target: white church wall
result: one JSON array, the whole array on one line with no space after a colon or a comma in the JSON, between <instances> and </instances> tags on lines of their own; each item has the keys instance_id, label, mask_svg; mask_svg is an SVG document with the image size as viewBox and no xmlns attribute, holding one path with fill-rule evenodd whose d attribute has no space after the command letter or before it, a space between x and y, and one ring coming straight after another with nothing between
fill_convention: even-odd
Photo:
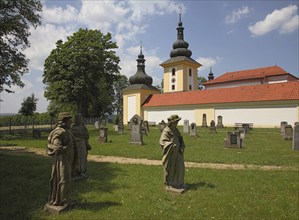
<instances>
[{"instance_id":1,"label":"white church wall","mask_svg":"<svg viewBox=\"0 0 299 220\"><path fill-rule=\"evenodd\" d=\"M136 110L136 97L135 95L133 96L128 96L128 121L137 113Z\"/></svg>"},{"instance_id":2,"label":"white church wall","mask_svg":"<svg viewBox=\"0 0 299 220\"><path fill-rule=\"evenodd\" d=\"M150 122L156 122L156 124L157 124L163 120L166 122L168 117L175 114L179 115L179 117L183 118L179 121L179 125L183 125L184 120L189 120L189 124L190 124L195 121L194 110L184 109L162 110L164 109L157 109L153 110L150 110L146 111L146 115L148 115L144 118Z\"/></svg>"},{"instance_id":3,"label":"white church wall","mask_svg":"<svg viewBox=\"0 0 299 220\"><path fill-rule=\"evenodd\" d=\"M298 113L297 107L263 107L259 108L223 108L215 109L215 120L217 120L217 116L221 115L223 119L224 126L234 126L235 123L253 123L255 127L280 127L280 122L285 121L292 125L298 120Z\"/></svg>"}]
</instances>

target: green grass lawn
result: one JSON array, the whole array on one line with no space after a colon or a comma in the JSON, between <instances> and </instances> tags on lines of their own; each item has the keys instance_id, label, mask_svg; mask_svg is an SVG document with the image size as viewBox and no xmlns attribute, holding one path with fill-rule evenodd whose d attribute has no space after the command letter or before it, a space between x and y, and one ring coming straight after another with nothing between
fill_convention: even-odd
<instances>
[{"instance_id":1,"label":"green grass lawn","mask_svg":"<svg viewBox=\"0 0 299 220\"><path fill-rule=\"evenodd\" d=\"M10 155L0 154L1 179L0 202L0 219L127 219L294 219L298 219L299 211L298 191L299 185L298 172L294 171L215 170L190 168L186 169L186 182L190 185L190 190L180 195L165 191L162 184L163 178L162 167L156 166L132 165L122 165L118 164L89 162L88 167L89 179L72 183L72 190L71 197L79 202L79 206L73 210L58 217L45 213L42 209L47 200L49 189L48 182L50 177L51 161L48 157L39 157L28 154Z\"/></svg>"},{"instance_id":2,"label":"green grass lawn","mask_svg":"<svg viewBox=\"0 0 299 220\"><path fill-rule=\"evenodd\" d=\"M199 128L200 137L196 139L184 134L184 138L187 146L185 157L186 161L267 165L280 165L295 168L296 171L231 170L222 170L187 168L185 179L190 188L185 194L179 195L165 191L163 187L163 175L162 166L129 165L89 162L88 167L89 179L72 183L71 197L79 202L79 206L73 210L58 216L54 216L43 212L43 207L47 201L51 168L51 161L49 157L37 156L33 154L15 153L7 154L0 151L0 219L164 219L286 219L297 220L299 215L299 153L291 150L292 142L282 140L278 129L253 129L250 134L246 136L244 149L230 149L224 148L223 140L226 136L226 132L232 130L231 128L219 129L217 134L209 134L208 129ZM151 128L150 133L144 137L144 146L129 145L129 131L122 136L115 133L109 124L108 143L97 143L98 132L89 126L92 149L90 154L95 154L154 159L161 159L161 149L158 143L160 133L156 127ZM41 139L32 139L30 134L26 135L2 135L0 145L13 145L45 149L47 133L43 133Z\"/></svg>"},{"instance_id":3,"label":"green grass lawn","mask_svg":"<svg viewBox=\"0 0 299 220\"><path fill-rule=\"evenodd\" d=\"M283 140L278 129L264 129L254 128L246 137L244 141L245 146L241 149L229 149L224 147L224 139L227 135L227 131L233 131L233 128L218 129L216 134L210 134L208 129L200 127L198 132L199 138L192 138L187 134L183 134L186 146L185 157L185 161L198 162L223 163L232 163L247 164L264 165L291 166L299 168L299 156L298 151L292 151L292 142ZM88 153L96 155L108 155L138 158L156 159L160 160L162 155L162 151L159 145L160 132L158 131L158 127L150 127L150 131L146 137L144 134L144 145L142 146L129 144L130 140L130 134L128 130L125 130L125 134L120 135L115 132L110 123L108 126L108 143L98 143L98 131L94 129L94 126L88 126L90 134L90 143L93 149ZM13 145L46 149L45 148L48 133L42 133L42 138L38 139L32 139L30 132L28 135L2 135L0 145ZM182 126L178 129L182 130Z\"/></svg>"}]
</instances>

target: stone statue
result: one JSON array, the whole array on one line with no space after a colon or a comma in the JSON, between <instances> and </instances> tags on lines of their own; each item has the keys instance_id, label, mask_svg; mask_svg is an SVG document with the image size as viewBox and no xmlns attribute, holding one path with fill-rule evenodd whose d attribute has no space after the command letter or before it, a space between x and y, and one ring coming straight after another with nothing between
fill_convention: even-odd
<instances>
[{"instance_id":1,"label":"stone statue","mask_svg":"<svg viewBox=\"0 0 299 220\"><path fill-rule=\"evenodd\" d=\"M75 203L70 201L69 197L71 178L72 166L74 159L74 149L75 139L70 130L71 124L71 115L67 112L63 112L59 114L57 127L50 133L48 137L47 149L47 154L52 157L52 169L50 181L50 193L48 201L44 209L53 212L59 212L68 208L72 207Z\"/></svg>"},{"instance_id":2,"label":"stone statue","mask_svg":"<svg viewBox=\"0 0 299 220\"><path fill-rule=\"evenodd\" d=\"M91 150L91 147L88 141L89 139L89 134L87 129L83 123L82 120L82 116L80 113L76 114L74 118L74 122L72 125L71 130L75 138L77 144L75 146L75 154L72 175L74 179L80 179L85 178L87 177L86 173L87 169L87 160L88 150Z\"/></svg>"},{"instance_id":3,"label":"stone statue","mask_svg":"<svg viewBox=\"0 0 299 220\"><path fill-rule=\"evenodd\" d=\"M162 162L164 170L164 183L166 186L166 190L169 190L177 192L183 192L187 189L187 185L185 185L184 180L185 167L184 164L184 156L183 158L185 146L182 136L177 128L178 121L182 119L177 115L171 115L168 119L167 125L163 131L161 135L159 143L163 151L163 155Z\"/></svg>"}]
</instances>

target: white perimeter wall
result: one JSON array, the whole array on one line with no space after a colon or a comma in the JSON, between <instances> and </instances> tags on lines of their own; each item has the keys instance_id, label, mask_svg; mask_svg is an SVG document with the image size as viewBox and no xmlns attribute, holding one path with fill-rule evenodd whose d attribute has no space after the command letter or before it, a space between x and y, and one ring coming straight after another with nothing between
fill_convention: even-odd
<instances>
[{"instance_id":1,"label":"white perimeter wall","mask_svg":"<svg viewBox=\"0 0 299 220\"><path fill-rule=\"evenodd\" d=\"M189 124L191 124L195 119L194 114L194 110L193 109L191 110L148 110L147 119L150 122L156 122L156 124L157 124L163 120L166 122L168 117L175 114L180 115L178 116L182 118L179 122L179 125L183 125L184 120L189 120Z\"/></svg>"},{"instance_id":2,"label":"white perimeter wall","mask_svg":"<svg viewBox=\"0 0 299 220\"><path fill-rule=\"evenodd\" d=\"M285 120L289 124L293 126L297 120L297 111L296 107L270 107L266 108L248 108L226 109L215 109L215 118L217 121L217 116L221 115L223 119L224 126L231 126L235 123L241 123L243 122L254 123L253 127L280 127L280 122Z\"/></svg>"}]
</instances>

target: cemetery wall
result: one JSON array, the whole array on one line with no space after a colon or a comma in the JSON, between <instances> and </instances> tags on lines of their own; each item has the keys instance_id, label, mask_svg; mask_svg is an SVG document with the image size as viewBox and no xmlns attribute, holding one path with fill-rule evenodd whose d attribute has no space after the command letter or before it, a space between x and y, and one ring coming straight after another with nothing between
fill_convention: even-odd
<instances>
[{"instance_id":1,"label":"cemetery wall","mask_svg":"<svg viewBox=\"0 0 299 220\"><path fill-rule=\"evenodd\" d=\"M223 125L227 127L234 127L235 123L253 123L254 128L255 127L265 128L280 127L280 121L286 121L290 124L294 124L295 122L299 121L299 106L283 103L279 106L278 104L268 103L268 104L264 102L262 106L260 103L247 103L246 105L243 103L239 103L239 106L237 103L219 104L213 107L204 105L193 106L161 107L154 107L146 108L144 112L144 120L158 123L162 120L166 120L170 115L174 114L178 114L182 119L178 125L183 125L184 120L189 120L191 124L193 122L198 125L202 125L202 117L204 113L206 113L208 125L211 120L217 121L217 117L221 115L223 119Z\"/></svg>"}]
</instances>

